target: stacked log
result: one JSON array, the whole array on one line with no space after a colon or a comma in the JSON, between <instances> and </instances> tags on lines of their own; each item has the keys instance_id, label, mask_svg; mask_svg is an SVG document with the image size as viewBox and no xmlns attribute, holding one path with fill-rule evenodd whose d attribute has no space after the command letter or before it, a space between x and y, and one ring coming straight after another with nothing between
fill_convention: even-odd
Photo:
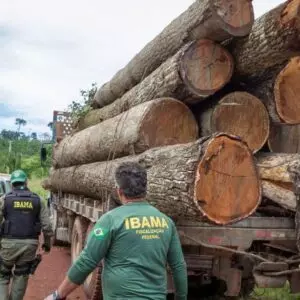
<instances>
[{"instance_id":1,"label":"stacked log","mask_svg":"<svg viewBox=\"0 0 300 300\"><path fill-rule=\"evenodd\" d=\"M267 110L260 100L254 96L246 92L234 92L228 94L220 100L216 106L203 111L199 114L199 122L202 135L210 135L216 132L227 132L241 137L248 145L253 152L259 151L265 144L269 136L269 118Z\"/></svg>"},{"instance_id":2,"label":"stacked log","mask_svg":"<svg viewBox=\"0 0 300 300\"><path fill-rule=\"evenodd\" d=\"M249 35L240 39L235 39L229 44L228 49L235 58L235 80L241 82L250 83L254 81L261 82L264 77L267 78L271 68L285 62L292 57L300 54L300 31L299 12L300 0L288 0L274 9L268 12L256 20Z\"/></svg>"},{"instance_id":3,"label":"stacked log","mask_svg":"<svg viewBox=\"0 0 300 300\"><path fill-rule=\"evenodd\" d=\"M237 221L248 216L255 211L261 200L261 188L253 156L246 144L235 137L225 134L219 134L210 138L204 138L188 144L179 144L151 149L139 155L135 155L105 162L100 162L52 170L51 179L48 185L53 191L61 191L78 194L82 194L97 199L102 199L104 190L111 194L115 187L114 172L118 165L125 161L137 162L146 167L148 176L148 192L147 199L154 205L169 215L176 219L182 218L186 219L199 220L206 216L211 220L219 224L226 224Z\"/></svg>"},{"instance_id":4,"label":"stacked log","mask_svg":"<svg viewBox=\"0 0 300 300\"><path fill-rule=\"evenodd\" d=\"M233 61L231 55L221 46L209 40L201 40L187 44L172 57L165 62L157 69L137 85L111 104L99 109L92 110L78 122L78 129L81 130L118 115L127 110L137 105L156 98L165 97L174 97L185 102L192 101L195 97L197 102L201 101L218 91L230 81L233 71Z\"/></svg>"},{"instance_id":5,"label":"stacked log","mask_svg":"<svg viewBox=\"0 0 300 300\"><path fill-rule=\"evenodd\" d=\"M61 142L54 147L53 156L53 167L59 168L85 164L97 161L104 161L132 154L138 154L143 152L150 148L167 145L186 143L196 140L198 136L198 126L193 115L186 105L177 100L169 98L161 98L144 103L134 107L126 112L110 119L67 137Z\"/></svg>"},{"instance_id":6,"label":"stacked log","mask_svg":"<svg viewBox=\"0 0 300 300\"><path fill-rule=\"evenodd\" d=\"M175 219L204 220L224 225L246 218L259 208L263 211L277 211L293 213L296 209L296 178L300 176L299 150L300 136L300 88L298 84L300 72L300 0L289 0L275 8L253 22L252 3L247 0L234 1L206 0L197 0L191 7L168 26L105 85L98 89L90 112L79 120L77 133L59 142L54 148L53 169L45 185L49 190L83 195L96 199L103 199L108 194L114 197L114 171L121 163L127 161L137 162L146 167L148 175L148 200L155 206Z\"/></svg>"},{"instance_id":7,"label":"stacked log","mask_svg":"<svg viewBox=\"0 0 300 300\"><path fill-rule=\"evenodd\" d=\"M294 193L293 188L294 179L290 171L294 169L299 169L300 158L300 154L294 154L282 153L278 154L270 153L260 153L257 157L257 164L259 172L260 177L262 180L263 191L263 195L267 198L277 203L281 206L285 208L290 210L295 211L296 207L296 197Z\"/></svg>"},{"instance_id":8,"label":"stacked log","mask_svg":"<svg viewBox=\"0 0 300 300\"><path fill-rule=\"evenodd\" d=\"M254 18L252 4L250 0L230 0L226 1L214 0L196 0L188 9L172 22L154 39L149 43L122 69L113 77L111 81L103 85L97 92L94 101L93 107L102 107L111 103L122 96L126 92L132 88L161 65L165 61L172 56L183 46L190 41L206 38L216 41L222 41L232 36L245 36L250 32Z\"/></svg>"}]
</instances>

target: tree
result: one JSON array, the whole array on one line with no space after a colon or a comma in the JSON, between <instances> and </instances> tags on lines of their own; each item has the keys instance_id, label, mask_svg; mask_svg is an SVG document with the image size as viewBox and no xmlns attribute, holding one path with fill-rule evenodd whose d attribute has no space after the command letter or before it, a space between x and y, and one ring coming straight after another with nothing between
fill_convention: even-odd
<instances>
[{"instance_id":1,"label":"tree","mask_svg":"<svg viewBox=\"0 0 300 300\"><path fill-rule=\"evenodd\" d=\"M19 133L17 131L7 130L3 129L1 132L0 136L5 139L14 140L18 138L19 137Z\"/></svg>"},{"instance_id":2,"label":"tree","mask_svg":"<svg viewBox=\"0 0 300 300\"><path fill-rule=\"evenodd\" d=\"M82 90L81 89L80 94L82 98L78 101L72 101L72 102L68 107L68 111L71 113L72 119L76 121L79 118L83 116L90 111L91 107L91 103L97 90L96 83L92 83L91 88L86 90Z\"/></svg>"},{"instance_id":3,"label":"tree","mask_svg":"<svg viewBox=\"0 0 300 300\"><path fill-rule=\"evenodd\" d=\"M32 132L31 135L31 139L33 140L37 140L37 133L36 132Z\"/></svg>"},{"instance_id":4,"label":"tree","mask_svg":"<svg viewBox=\"0 0 300 300\"><path fill-rule=\"evenodd\" d=\"M45 132L40 134L39 133L39 137L41 141L49 141L51 139L51 135L50 137L49 133Z\"/></svg>"},{"instance_id":5,"label":"tree","mask_svg":"<svg viewBox=\"0 0 300 300\"><path fill-rule=\"evenodd\" d=\"M15 123L18 127L17 131L19 134L21 126L26 126L27 122L27 121L22 118L16 118Z\"/></svg>"},{"instance_id":6,"label":"tree","mask_svg":"<svg viewBox=\"0 0 300 300\"><path fill-rule=\"evenodd\" d=\"M49 122L47 126L48 127L52 130L53 128L53 122Z\"/></svg>"}]
</instances>

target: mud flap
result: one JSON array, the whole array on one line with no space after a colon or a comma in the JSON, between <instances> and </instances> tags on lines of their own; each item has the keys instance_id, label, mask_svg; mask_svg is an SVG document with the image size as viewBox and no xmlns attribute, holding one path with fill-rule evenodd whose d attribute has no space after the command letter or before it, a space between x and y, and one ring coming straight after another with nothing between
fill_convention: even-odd
<instances>
[{"instance_id":1,"label":"mud flap","mask_svg":"<svg viewBox=\"0 0 300 300\"><path fill-rule=\"evenodd\" d=\"M253 274L256 284L259 288L280 288L284 287L285 284L288 279L288 275L278 276L268 276L268 273L285 271L288 270L288 264L287 264L283 262L263 262L256 266L253 271Z\"/></svg>"}]
</instances>

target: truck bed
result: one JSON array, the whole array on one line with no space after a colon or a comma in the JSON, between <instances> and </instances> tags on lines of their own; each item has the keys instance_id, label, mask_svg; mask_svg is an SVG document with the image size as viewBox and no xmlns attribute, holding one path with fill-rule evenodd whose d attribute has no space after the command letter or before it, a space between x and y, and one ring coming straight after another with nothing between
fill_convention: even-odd
<instances>
[{"instance_id":1,"label":"truck bed","mask_svg":"<svg viewBox=\"0 0 300 300\"><path fill-rule=\"evenodd\" d=\"M208 244L232 247L236 247L240 249L248 249L254 240L261 241L281 241L294 240L296 239L295 226L294 220L290 218L276 217L249 217L249 218L233 224L225 226L221 226L200 222L178 222L177 225L178 231L182 238L182 242L184 245L195 244L189 239L184 236L188 236L194 239Z\"/></svg>"},{"instance_id":2,"label":"truck bed","mask_svg":"<svg viewBox=\"0 0 300 300\"><path fill-rule=\"evenodd\" d=\"M196 245L196 243L187 237L209 244L233 247L240 249L248 249L254 240L263 241L284 241L296 239L294 220L290 218L278 217L249 217L246 219L233 224L224 226L203 222L180 221L176 222L177 228L183 245ZM53 203L58 206L88 219L92 222L96 222L104 212L116 206L111 203L104 203L100 201L86 198L77 195L65 194L62 196L54 195L53 199Z\"/></svg>"}]
</instances>

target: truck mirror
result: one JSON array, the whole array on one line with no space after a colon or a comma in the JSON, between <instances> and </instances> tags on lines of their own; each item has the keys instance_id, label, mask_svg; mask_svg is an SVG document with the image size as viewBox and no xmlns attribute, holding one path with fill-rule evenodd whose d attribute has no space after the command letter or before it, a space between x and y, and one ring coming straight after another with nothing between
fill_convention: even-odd
<instances>
[{"instance_id":1,"label":"truck mirror","mask_svg":"<svg viewBox=\"0 0 300 300\"><path fill-rule=\"evenodd\" d=\"M46 161L47 157L47 149L43 146L42 145L40 152L40 155L41 161L44 161L42 162Z\"/></svg>"}]
</instances>

